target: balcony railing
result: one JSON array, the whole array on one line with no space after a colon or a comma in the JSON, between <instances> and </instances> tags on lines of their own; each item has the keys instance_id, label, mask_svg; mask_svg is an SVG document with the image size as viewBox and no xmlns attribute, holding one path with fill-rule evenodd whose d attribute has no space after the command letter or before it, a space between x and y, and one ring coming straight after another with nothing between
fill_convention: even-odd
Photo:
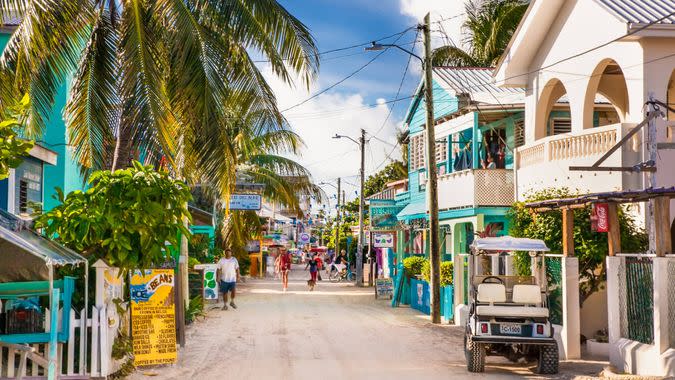
<instances>
[{"instance_id":1,"label":"balcony railing","mask_svg":"<svg viewBox=\"0 0 675 380\"><path fill-rule=\"evenodd\" d=\"M438 181L439 203L439 209L452 209L469 207L492 206L510 206L514 201L514 192L513 171L509 169L475 169L451 173L440 176Z\"/></svg>"},{"instance_id":2,"label":"balcony railing","mask_svg":"<svg viewBox=\"0 0 675 380\"><path fill-rule=\"evenodd\" d=\"M622 124L606 126L590 129L579 133L550 136L540 140L533 144L520 148L517 153L518 161L518 168L523 168L531 165L538 164L544 161L551 161L570 160L602 155L610 149L621 137L621 132Z\"/></svg>"},{"instance_id":3,"label":"balcony railing","mask_svg":"<svg viewBox=\"0 0 675 380\"><path fill-rule=\"evenodd\" d=\"M553 187L566 187L574 191L589 192L616 191L626 189L636 189L640 183L640 176L627 172L602 172L596 171L588 172L570 171L569 166L591 166L620 140L636 124L621 123L581 131L546 137L517 149L516 154L518 197L522 199L527 193ZM606 159L601 165L608 167L632 166L640 162L640 134L636 134L623 146Z\"/></svg>"}]
</instances>

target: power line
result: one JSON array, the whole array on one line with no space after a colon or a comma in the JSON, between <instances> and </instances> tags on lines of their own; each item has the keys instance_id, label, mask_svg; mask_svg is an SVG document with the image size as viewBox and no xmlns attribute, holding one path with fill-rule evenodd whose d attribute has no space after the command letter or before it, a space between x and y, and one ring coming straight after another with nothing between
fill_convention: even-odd
<instances>
[{"instance_id":1,"label":"power line","mask_svg":"<svg viewBox=\"0 0 675 380\"><path fill-rule=\"evenodd\" d=\"M405 68L395 96L395 98L398 98L404 82L413 56L409 54L407 63ZM391 116L396 105L396 104L391 106L387 115L379 129L375 132L371 138L375 138L382 130L386 125L387 122ZM417 28L414 41L416 42L419 34L419 30ZM413 44L412 50L414 53L415 46Z\"/></svg>"},{"instance_id":2,"label":"power line","mask_svg":"<svg viewBox=\"0 0 675 380\"><path fill-rule=\"evenodd\" d=\"M389 50L389 48L385 48L384 50L379 53L374 57L366 63L345 77L324 89L300 102L281 111L282 113L295 108L325 93L341 84L357 74L368 66ZM407 30L401 33L393 43L394 44L403 36L405 32L409 31L412 28L408 28Z\"/></svg>"},{"instance_id":3,"label":"power line","mask_svg":"<svg viewBox=\"0 0 675 380\"><path fill-rule=\"evenodd\" d=\"M317 53L316 57L332 53L348 50L356 48L363 47L370 45L373 41L376 42L388 39L394 37L399 36L416 27L412 26L402 31L390 35L366 42L361 43L339 48L332 49ZM254 60L253 63L270 63L272 60ZM286 58L282 60L290 60L290 58ZM306 55L305 58L310 57Z\"/></svg>"}]
</instances>

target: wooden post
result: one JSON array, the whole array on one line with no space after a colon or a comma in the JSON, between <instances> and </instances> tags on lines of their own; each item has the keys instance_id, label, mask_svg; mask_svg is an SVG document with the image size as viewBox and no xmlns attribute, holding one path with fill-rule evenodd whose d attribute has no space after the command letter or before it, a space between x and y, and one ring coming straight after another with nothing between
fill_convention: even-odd
<instances>
[{"instance_id":1,"label":"wooden post","mask_svg":"<svg viewBox=\"0 0 675 380\"><path fill-rule=\"evenodd\" d=\"M563 256L568 257L574 257L574 213L573 209L569 208L562 208L563 224Z\"/></svg>"},{"instance_id":2,"label":"wooden post","mask_svg":"<svg viewBox=\"0 0 675 380\"><path fill-rule=\"evenodd\" d=\"M608 252L609 256L614 256L621 251L621 243L620 228L618 216L618 205L615 203L608 203Z\"/></svg>"},{"instance_id":3,"label":"wooden post","mask_svg":"<svg viewBox=\"0 0 675 380\"><path fill-rule=\"evenodd\" d=\"M654 199L654 217L655 247L655 254L659 257L663 257L672 250L670 228L670 201L669 197L661 196Z\"/></svg>"}]
</instances>

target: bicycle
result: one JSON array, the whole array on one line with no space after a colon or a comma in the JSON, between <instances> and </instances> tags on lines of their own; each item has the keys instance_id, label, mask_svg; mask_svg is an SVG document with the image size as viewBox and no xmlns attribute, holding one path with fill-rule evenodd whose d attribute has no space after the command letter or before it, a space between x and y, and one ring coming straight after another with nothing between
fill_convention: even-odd
<instances>
[{"instance_id":1,"label":"bicycle","mask_svg":"<svg viewBox=\"0 0 675 380\"><path fill-rule=\"evenodd\" d=\"M356 275L352 272L350 268L346 267L340 271L334 266L332 266L329 275L329 279L331 282L352 281L356 281Z\"/></svg>"}]
</instances>

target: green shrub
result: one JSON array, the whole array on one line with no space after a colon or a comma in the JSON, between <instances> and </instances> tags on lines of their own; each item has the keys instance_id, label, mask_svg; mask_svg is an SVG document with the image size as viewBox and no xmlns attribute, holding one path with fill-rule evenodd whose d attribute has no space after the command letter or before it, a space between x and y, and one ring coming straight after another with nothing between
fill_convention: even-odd
<instances>
[{"instance_id":1,"label":"green shrub","mask_svg":"<svg viewBox=\"0 0 675 380\"><path fill-rule=\"evenodd\" d=\"M446 286L453 285L453 273L454 263L451 261L446 261L441 263L440 270L440 286ZM430 261L426 259L422 267L422 275L425 281L430 282Z\"/></svg>"},{"instance_id":2,"label":"green shrub","mask_svg":"<svg viewBox=\"0 0 675 380\"><path fill-rule=\"evenodd\" d=\"M404 259L403 262L404 270L407 277L411 278L422 274L422 270L424 263L428 261L422 256L412 256Z\"/></svg>"}]
</instances>

